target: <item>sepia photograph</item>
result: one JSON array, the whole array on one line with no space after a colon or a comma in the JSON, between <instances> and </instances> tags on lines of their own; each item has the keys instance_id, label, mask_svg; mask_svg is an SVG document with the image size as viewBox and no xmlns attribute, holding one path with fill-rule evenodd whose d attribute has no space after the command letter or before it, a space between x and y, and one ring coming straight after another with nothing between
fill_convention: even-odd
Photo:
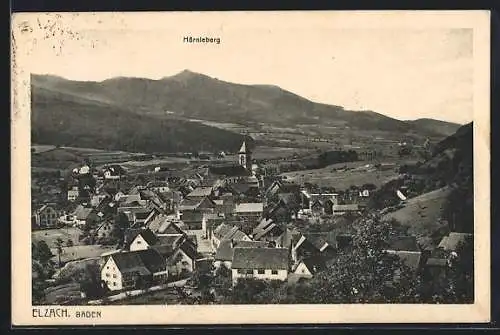
<instances>
[{"instance_id":1,"label":"sepia photograph","mask_svg":"<svg viewBox=\"0 0 500 335\"><path fill-rule=\"evenodd\" d=\"M13 122L13 272L13 320L30 324L219 323L232 312L236 323L301 322L384 321L488 321L489 309L489 12L387 12L377 12L31 13L12 16Z\"/></svg>"}]
</instances>

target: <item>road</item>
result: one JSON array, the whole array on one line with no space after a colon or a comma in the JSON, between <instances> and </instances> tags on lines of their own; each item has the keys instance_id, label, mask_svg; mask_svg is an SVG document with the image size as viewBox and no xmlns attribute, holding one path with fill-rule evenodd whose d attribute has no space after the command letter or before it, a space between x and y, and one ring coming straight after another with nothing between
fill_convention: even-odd
<instances>
[{"instance_id":1,"label":"road","mask_svg":"<svg viewBox=\"0 0 500 335\"><path fill-rule=\"evenodd\" d=\"M146 290L133 290L124 292L114 295L106 297L106 300L111 302L125 299L131 297L140 296L140 295L156 291L159 291L176 286L183 286L187 283L187 279L177 281L162 285L155 286L151 287ZM88 305L99 305L103 304L103 299L88 301Z\"/></svg>"}]
</instances>

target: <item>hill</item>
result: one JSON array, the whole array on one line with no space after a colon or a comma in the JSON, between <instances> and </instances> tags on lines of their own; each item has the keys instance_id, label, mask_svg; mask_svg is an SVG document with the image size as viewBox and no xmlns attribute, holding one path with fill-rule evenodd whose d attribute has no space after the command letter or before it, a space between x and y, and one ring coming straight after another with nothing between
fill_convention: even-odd
<instances>
[{"instance_id":1,"label":"hill","mask_svg":"<svg viewBox=\"0 0 500 335\"><path fill-rule=\"evenodd\" d=\"M239 149L244 136L228 131L184 120L175 119L164 116L135 113L127 109L91 94L87 91L83 94L57 89L58 85L67 81L56 78L44 78L45 85L32 85L32 122L31 134L33 143L67 146L86 147L113 150L122 150L132 152L175 152L203 150L224 150L233 152Z\"/></svg>"},{"instance_id":2,"label":"hill","mask_svg":"<svg viewBox=\"0 0 500 335\"><path fill-rule=\"evenodd\" d=\"M405 121L408 123L414 125L418 129L425 129L432 132L449 136L453 134L460 128L459 124L438 120L431 119L425 118L421 118L423 119L419 119L411 121Z\"/></svg>"},{"instance_id":3,"label":"hill","mask_svg":"<svg viewBox=\"0 0 500 335\"><path fill-rule=\"evenodd\" d=\"M420 122L407 122L398 120L370 111L350 111L338 106L316 103L276 86L268 85L245 85L226 82L215 78L185 70L175 75L157 80L138 78L119 77L97 82L70 81L59 77L32 74L31 83L34 90L41 88L70 96L75 100L79 98L97 104L106 104L138 114L159 116L174 115L178 118L237 123L243 124L261 123L279 126L295 126L299 124L321 124L327 126L345 127L354 130L370 130L400 133L418 133L424 136L437 136L442 138L445 134L436 127L430 127L426 121L423 127Z\"/></svg>"},{"instance_id":4,"label":"hill","mask_svg":"<svg viewBox=\"0 0 500 335\"><path fill-rule=\"evenodd\" d=\"M411 226L425 227L426 231L432 231L432 226L436 231L443 231L440 222L447 222L447 230L470 233L474 231L473 157L473 123L461 127L452 135L446 138L436 145L431 157L427 160L412 166L405 166L401 171L405 176L384 185L374 194L370 206L375 209L380 209L397 205L399 200L394 192L402 189L409 199L402 207L391 213L386 217L398 219ZM424 202L426 208L421 207Z\"/></svg>"}]
</instances>

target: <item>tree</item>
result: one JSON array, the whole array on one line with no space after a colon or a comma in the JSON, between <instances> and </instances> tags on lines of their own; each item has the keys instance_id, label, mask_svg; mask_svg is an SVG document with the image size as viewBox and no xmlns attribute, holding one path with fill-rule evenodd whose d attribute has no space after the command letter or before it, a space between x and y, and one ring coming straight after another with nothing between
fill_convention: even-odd
<instances>
[{"instance_id":1,"label":"tree","mask_svg":"<svg viewBox=\"0 0 500 335\"><path fill-rule=\"evenodd\" d=\"M57 238L57 239L55 243L58 256L58 264L59 268L60 268L62 264L61 261L61 255L63 252L63 248L64 242L61 238Z\"/></svg>"},{"instance_id":2,"label":"tree","mask_svg":"<svg viewBox=\"0 0 500 335\"><path fill-rule=\"evenodd\" d=\"M51 251L46 242L42 240L41 240L34 243L32 243L32 258L35 260L39 261L42 266L47 266L50 262L53 256L54 256Z\"/></svg>"},{"instance_id":3,"label":"tree","mask_svg":"<svg viewBox=\"0 0 500 335\"><path fill-rule=\"evenodd\" d=\"M127 217L124 213L120 213L114 216L114 224L112 228L111 234L111 238L115 241L118 246L119 247L123 246L124 242L125 231L129 226L129 222Z\"/></svg>"},{"instance_id":4,"label":"tree","mask_svg":"<svg viewBox=\"0 0 500 335\"><path fill-rule=\"evenodd\" d=\"M382 222L376 217L369 217L359 221L357 225L358 232L353 239L353 247L347 252L341 250L326 270L319 273L307 283L298 286L295 291L295 299L300 303L391 303L416 302L419 298L419 282L413 271L406 267L397 256L385 254L384 250L387 246L388 239L392 236L399 235L398 227L394 227L393 223Z\"/></svg>"}]
</instances>

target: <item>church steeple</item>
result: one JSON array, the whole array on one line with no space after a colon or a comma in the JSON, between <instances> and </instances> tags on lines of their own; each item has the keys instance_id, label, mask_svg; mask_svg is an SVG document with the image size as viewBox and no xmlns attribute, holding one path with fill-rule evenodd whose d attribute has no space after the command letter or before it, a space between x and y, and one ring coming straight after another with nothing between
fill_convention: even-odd
<instances>
[{"instance_id":1,"label":"church steeple","mask_svg":"<svg viewBox=\"0 0 500 335\"><path fill-rule=\"evenodd\" d=\"M244 141L239 151L239 164L249 171L251 171L251 167L252 161L251 156L251 152L246 143L246 141Z\"/></svg>"}]
</instances>

